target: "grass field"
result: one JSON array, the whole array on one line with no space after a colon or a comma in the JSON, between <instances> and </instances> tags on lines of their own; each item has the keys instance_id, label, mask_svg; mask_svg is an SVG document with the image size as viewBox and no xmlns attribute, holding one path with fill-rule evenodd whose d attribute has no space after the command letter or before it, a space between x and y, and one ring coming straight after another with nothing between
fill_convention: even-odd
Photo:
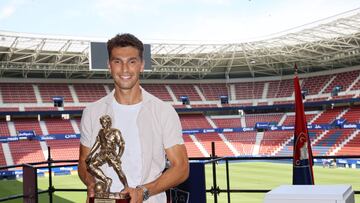
<instances>
[{"instance_id":1,"label":"grass field","mask_svg":"<svg viewBox=\"0 0 360 203\"><path fill-rule=\"evenodd\" d=\"M288 164L283 164L264 162L244 162L240 163L230 163L230 186L234 189L271 189L280 185L287 184L291 184L292 178L292 165ZM351 184L354 190L360 190L360 170L340 168L325 168L314 166L315 182L317 184ZM53 179L54 188L84 188L77 175L72 175L70 176L55 176ZM22 184L21 180L2 180L0 183L0 197L23 193L22 192ZM55 192L54 202L58 203L85 202L85 192ZM261 193L240 193L233 193L231 196L231 202L236 203L262 203L265 194ZM220 163L217 167L217 183L221 189L226 189L226 180L225 165ZM211 165L206 166L206 183L208 190L213 183ZM44 190L47 189L48 181L48 177L37 178L39 187ZM48 202L48 194L41 194L39 202L44 203ZM221 202L227 202L227 196L225 193L221 193L218 199ZM214 202L212 195L208 193L207 198L208 203ZM23 202L21 200L12 200L7 203ZM360 195L356 195L356 202L360 203Z\"/></svg>"}]
</instances>

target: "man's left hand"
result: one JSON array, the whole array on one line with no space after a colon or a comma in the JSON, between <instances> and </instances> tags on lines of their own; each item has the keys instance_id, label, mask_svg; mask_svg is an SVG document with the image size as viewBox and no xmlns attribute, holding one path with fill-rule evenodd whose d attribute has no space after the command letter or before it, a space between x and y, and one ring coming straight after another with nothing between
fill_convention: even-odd
<instances>
[{"instance_id":1,"label":"man's left hand","mask_svg":"<svg viewBox=\"0 0 360 203\"><path fill-rule=\"evenodd\" d=\"M129 188L126 188L120 193L129 194L130 198L131 198L130 203L142 203L143 201L143 190L140 188L133 188L127 187Z\"/></svg>"}]
</instances>

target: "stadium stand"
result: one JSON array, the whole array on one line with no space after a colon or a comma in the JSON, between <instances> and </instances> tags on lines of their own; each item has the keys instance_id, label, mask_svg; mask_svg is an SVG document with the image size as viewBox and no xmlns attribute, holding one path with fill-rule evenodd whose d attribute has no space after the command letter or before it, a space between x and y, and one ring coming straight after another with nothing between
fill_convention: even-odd
<instances>
[{"instance_id":1,"label":"stadium stand","mask_svg":"<svg viewBox=\"0 0 360 203\"><path fill-rule=\"evenodd\" d=\"M357 131L354 137L346 143L344 145L336 154L337 155L356 155L360 154L360 135L359 131Z\"/></svg>"},{"instance_id":2,"label":"stadium stand","mask_svg":"<svg viewBox=\"0 0 360 203\"><path fill-rule=\"evenodd\" d=\"M7 165L6 162L5 157L3 151L2 144L0 144L0 166L6 166Z\"/></svg>"},{"instance_id":3,"label":"stadium stand","mask_svg":"<svg viewBox=\"0 0 360 203\"><path fill-rule=\"evenodd\" d=\"M157 97L164 101L172 101L172 99L170 95L165 86L166 85L158 84L143 84L141 85L146 91L150 92Z\"/></svg>"},{"instance_id":4,"label":"stadium stand","mask_svg":"<svg viewBox=\"0 0 360 203\"><path fill-rule=\"evenodd\" d=\"M55 96L61 96L64 98L64 102L68 102L72 104L73 100L71 93L67 84L61 84L45 83L47 84L39 83L41 84L37 84L42 100L45 103L52 103L53 101L52 97L53 98Z\"/></svg>"},{"instance_id":5,"label":"stadium stand","mask_svg":"<svg viewBox=\"0 0 360 203\"><path fill-rule=\"evenodd\" d=\"M0 88L2 96L2 98L4 103L37 103L37 102L33 87L31 84L27 84L23 83L24 84L10 83L0 83Z\"/></svg>"},{"instance_id":6,"label":"stadium stand","mask_svg":"<svg viewBox=\"0 0 360 203\"><path fill-rule=\"evenodd\" d=\"M279 105L282 104L291 104L294 102L287 100L289 101L274 101L274 104L278 105L279 103Z\"/></svg>"},{"instance_id":7,"label":"stadium stand","mask_svg":"<svg viewBox=\"0 0 360 203\"><path fill-rule=\"evenodd\" d=\"M212 118L212 119L216 125L220 128L231 128L242 127L246 127L241 125L240 118Z\"/></svg>"},{"instance_id":8,"label":"stadium stand","mask_svg":"<svg viewBox=\"0 0 360 203\"><path fill-rule=\"evenodd\" d=\"M4 120L0 120L0 136L9 136L10 134L8 127L8 125L6 121Z\"/></svg>"},{"instance_id":9,"label":"stadium stand","mask_svg":"<svg viewBox=\"0 0 360 203\"><path fill-rule=\"evenodd\" d=\"M187 151L187 152L190 158L191 157L204 157L204 156L199 149L195 144L192 139L188 135L184 135L183 137Z\"/></svg>"},{"instance_id":10,"label":"stadium stand","mask_svg":"<svg viewBox=\"0 0 360 203\"><path fill-rule=\"evenodd\" d=\"M227 85L222 83L220 84L199 84L198 86L207 101L219 101L220 96L228 96L229 94L228 87L226 86Z\"/></svg>"},{"instance_id":11,"label":"stadium stand","mask_svg":"<svg viewBox=\"0 0 360 203\"><path fill-rule=\"evenodd\" d=\"M17 107L0 107L0 112L8 112L15 111L19 111L19 108Z\"/></svg>"},{"instance_id":12,"label":"stadium stand","mask_svg":"<svg viewBox=\"0 0 360 203\"><path fill-rule=\"evenodd\" d=\"M321 138L320 136L321 134L325 135L327 133L323 130L313 130L315 129L307 131L309 132L309 137L312 145L314 145L316 141L317 141Z\"/></svg>"},{"instance_id":13,"label":"stadium stand","mask_svg":"<svg viewBox=\"0 0 360 203\"><path fill-rule=\"evenodd\" d=\"M100 84L73 84L73 86L76 92L79 102L93 102L99 99L107 94L105 89L104 85Z\"/></svg>"},{"instance_id":14,"label":"stadium stand","mask_svg":"<svg viewBox=\"0 0 360 203\"><path fill-rule=\"evenodd\" d=\"M353 129L332 129L322 136L323 130L313 130L309 131L310 137L313 143L313 149L314 155L327 155L352 135L356 131ZM265 131L264 136L261 141L259 155L267 155L292 156L292 141L293 131ZM9 142L10 148L15 164L28 162L41 161L45 158L39 145L39 141L34 140L32 141ZM256 132L252 132L224 133L225 138L236 148L240 155L252 155L256 139ZM51 147L54 159L76 159L78 152L79 139L72 140L50 140L46 141L47 145ZM209 155L211 153L210 144L213 140L217 147L217 156L233 156L234 154L224 142L217 133L193 134ZM180 114L181 122L184 129L205 128L212 128L203 114ZM59 118L44 118L49 134L55 134L74 133L74 129L71 125L69 120L62 120ZM29 118L13 119L16 130L34 130L38 135L42 134L41 129L37 120ZM284 114L279 113L275 114L245 115L246 122L252 125L258 122L273 122L278 123ZM211 119L218 127L227 128L241 127L240 118L225 118L217 117ZM183 135L190 157L203 157L204 155L199 148L188 135ZM336 154L356 154L350 151L360 146L358 133L354 138L347 142L343 148ZM319 119L319 123L326 123L333 120L344 108L327 109L321 116L326 117ZM359 106L353 106L342 116L351 122L358 121L358 116ZM9 132L6 120L1 123L1 135L9 135ZM293 123L293 116L287 116L284 125ZM18 143L21 145L26 144L26 148L17 151ZM80 126L80 118L75 118L77 125ZM33 155L24 156L31 150ZM38 155L41 158L31 158ZM317 114L309 114L314 116Z\"/></svg>"},{"instance_id":15,"label":"stadium stand","mask_svg":"<svg viewBox=\"0 0 360 203\"><path fill-rule=\"evenodd\" d=\"M213 107L217 107L217 105L215 104L192 104L191 107L194 108L206 108Z\"/></svg>"},{"instance_id":16,"label":"stadium stand","mask_svg":"<svg viewBox=\"0 0 360 203\"><path fill-rule=\"evenodd\" d=\"M235 132L231 133L224 133L224 135L231 144L233 144L233 145L240 154L241 155L252 155L252 153L256 139L256 132Z\"/></svg>"},{"instance_id":17,"label":"stadium stand","mask_svg":"<svg viewBox=\"0 0 360 203\"><path fill-rule=\"evenodd\" d=\"M307 102L312 102L325 101L330 97L327 96L321 96L317 97L306 99Z\"/></svg>"},{"instance_id":18,"label":"stadium stand","mask_svg":"<svg viewBox=\"0 0 360 203\"><path fill-rule=\"evenodd\" d=\"M314 122L316 124L329 124L333 122L336 118L344 109L342 108L336 108L329 110L329 109L323 112Z\"/></svg>"},{"instance_id":19,"label":"stadium stand","mask_svg":"<svg viewBox=\"0 0 360 203\"><path fill-rule=\"evenodd\" d=\"M270 81L269 84L269 90L267 96L267 98L276 98L291 97L293 93L293 81L291 80L279 80L277 81Z\"/></svg>"},{"instance_id":20,"label":"stadium stand","mask_svg":"<svg viewBox=\"0 0 360 203\"><path fill-rule=\"evenodd\" d=\"M278 124L283 115L284 114L256 114L252 115L247 115L245 116L246 126L249 127L254 127L257 122L269 122L276 125Z\"/></svg>"},{"instance_id":21,"label":"stadium stand","mask_svg":"<svg viewBox=\"0 0 360 203\"><path fill-rule=\"evenodd\" d=\"M59 109L56 107L25 107L25 109L24 107L25 111L56 111Z\"/></svg>"},{"instance_id":22,"label":"stadium stand","mask_svg":"<svg viewBox=\"0 0 360 203\"><path fill-rule=\"evenodd\" d=\"M331 129L325 136L313 145L313 153L315 156L318 155L328 155L332 147L336 146L349 136L354 130L355 129Z\"/></svg>"},{"instance_id":23,"label":"stadium stand","mask_svg":"<svg viewBox=\"0 0 360 203\"><path fill-rule=\"evenodd\" d=\"M201 98L198 93L197 93L193 84L171 84L169 85L175 95L177 100L180 101L180 96L188 96L190 102L193 101L201 101Z\"/></svg>"},{"instance_id":24,"label":"stadium stand","mask_svg":"<svg viewBox=\"0 0 360 203\"><path fill-rule=\"evenodd\" d=\"M49 134L71 134L75 133L73 128L70 122L70 120L66 120L57 118L46 118L44 120L46 124Z\"/></svg>"},{"instance_id":25,"label":"stadium stand","mask_svg":"<svg viewBox=\"0 0 360 203\"><path fill-rule=\"evenodd\" d=\"M293 88L292 79L284 80L230 83L227 87L225 83L206 84L208 83L190 84L172 84L168 85L162 84L142 84L143 88L165 101L172 102L181 102L179 96L188 96L190 101L197 101L196 105L203 104L214 104L209 102L219 101L219 97L225 95L229 96L230 102L230 106L248 106L254 104L248 100L257 99L256 105L269 105L274 98L273 104L292 104ZM4 104L19 103L23 103L28 110L32 107L49 107L47 106L41 106L52 102L52 96L63 96L66 104L65 109L77 108L82 109L76 106L85 106L88 102L92 102L97 100L113 89L113 85L77 83L76 84L40 83L0 83L1 97ZM360 90L359 79L360 71L351 71L342 73L319 76L313 76L302 78L302 88L308 90L308 95L305 102L324 101L329 100L329 94L334 86L338 85L342 86L341 94L330 99L344 99L360 96L354 92ZM18 107L8 106L4 106L2 110L13 110ZM177 101L173 101L169 91L173 93ZM353 83L351 91L346 89ZM266 101L260 100L265 98L270 99ZM30 105L26 104L36 104L36 106ZM38 88L38 93L34 90ZM205 100L200 97L203 96Z\"/></svg>"},{"instance_id":26,"label":"stadium stand","mask_svg":"<svg viewBox=\"0 0 360 203\"><path fill-rule=\"evenodd\" d=\"M200 114L181 114L180 117L180 119L182 126L183 129L188 129L205 128L212 128L206 119L204 115Z\"/></svg>"},{"instance_id":27,"label":"stadium stand","mask_svg":"<svg viewBox=\"0 0 360 203\"><path fill-rule=\"evenodd\" d=\"M40 162L45 160L44 155L40 146L40 142L36 141L22 140L23 141L13 142L9 142L9 146L11 151L12 157L14 161L14 164L29 163L36 162Z\"/></svg>"},{"instance_id":28,"label":"stadium stand","mask_svg":"<svg viewBox=\"0 0 360 203\"><path fill-rule=\"evenodd\" d=\"M293 104L292 79L285 79L276 81L264 81L231 83L228 86L224 83L174 84L142 84L143 88L162 99L173 104L174 108L217 108L220 102L219 97L225 95L237 99L228 104L221 105L227 107L252 106L254 99L259 99L256 105L271 105L271 100L275 98L274 104ZM59 111L59 108L50 106L45 103L52 103L52 96L63 96L65 100L64 110L82 110L87 103L95 101L109 92L114 86L110 84L93 84L39 83L0 83L2 101L4 106L0 108L1 112L14 111L27 111L31 112L42 111ZM351 71L342 73L308 77L302 78L302 88L307 90L311 98L306 98L306 102L319 101L324 101L329 99L326 94L336 85L343 85L342 95L331 97L330 99L337 99L352 98L360 88L358 79L360 71ZM310 130L310 136L314 144L314 152L319 155L334 152L338 154L354 154L349 151L358 145L359 135L347 141L354 131L350 129L333 129L326 133L322 130ZM285 112L275 113L247 114L243 117L244 123L238 115L232 118L227 116L211 118L217 127L224 128L255 127L256 122L268 122L278 125L283 118L281 125L294 125L294 114ZM292 131L269 131L265 132L260 144L259 155L292 155ZM308 123L317 124L330 124L337 118L343 118L349 123L360 123L360 106L353 105L349 107L335 107L316 111L320 113L311 112L306 114ZM256 139L256 132L228 132L223 135L235 148L241 155L252 155ZM232 156L234 154L217 133L193 135L205 149L207 153L211 153L209 146L211 140L216 142L217 148L217 155ZM69 120L63 120L59 118L42 118L50 134L71 134L76 133ZM212 128L203 114L180 114L181 123L184 129ZM43 135L39 122L35 119L26 118L12 118L15 130L34 130L37 135ZM188 135L184 135L185 143L190 156L201 157L206 156L199 147ZM56 142L47 142L50 147L56 148L54 143L69 149L75 153L76 145L68 145L66 140ZM10 131L7 122L3 119L0 123L0 136L10 136ZM180 96L188 96L191 101L197 102L188 106L178 104ZM60 147L54 150L54 157L61 158L57 153L62 153ZM27 159L20 159L18 154L13 156L16 157L15 164ZM80 124L80 117L74 119L79 128ZM177 101L173 101L170 91L174 94ZM13 103L18 103L22 107L14 107ZM11 153L14 154L14 148L11 143ZM36 88L42 99L38 99ZM350 93L344 90L351 88ZM265 95L266 101L261 100ZM31 141L35 143L39 141Z\"/></svg>"},{"instance_id":29,"label":"stadium stand","mask_svg":"<svg viewBox=\"0 0 360 203\"><path fill-rule=\"evenodd\" d=\"M176 109L180 109L187 108L186 105L171 105Z\"/></svg>"},{"instance_id":30,"label":"stadium stand","mask_svg":"<svg viewBox=\"0 0 360 203\"><path fill-rule=\"evenodd\" d=\"M47 146L49 146L51 150L52 158L55 160L77 160L79 157L79 150L80 140L78 139L70 139L66 140L46 140Z\"/></svg>"},{"instance_id":31,"label":"stadium stand","mask_svg":"<svg viewBox=\"0 0 360 203\"><path fill-rule=\"evenodd\" d=\"M260 150L259 154L262 155L271 155L273 152L290 138L293 136L293 133L288 131L266 131L264 134L264 136L261 142Z\"/></svg>"},{"instance_id":32,"label":"stadium stand","mask_svg":"<svg viewBox=\"0 0 360 203\"><path fill-rule=\"evenodd\" d=\"M215 152L217 156L234 156L234 154L232 152L219 136L217 133L208 133L206 134L196 134L195 136L204 147L208 153L208 154L212 154L211 147L211 142L215 142L216 150L216 152Z\"/></svg>"},{"instance_id":33,"label":"stadium stand","mask_svg":"<svg viewBox=\"0 0 360 203\"><path fill-rule=\"evenodd\" d=\"M324 75L322 76L318 76L310 77L302 79L302 81L303 81L301 86L303 90L307 90L309 95L315 95L319 94L322 89L324 86L330 79L331 78L330 75Z\"/></svg>"},{"instance_id":34,"label":"stadium stand","mask_svg":"<svg viewBox=\"0 0 360 203\"><path fill-rule=\"evenodd\" d=\"M332 99L336 100L343 99L349 99L354 97L354 95L353 94L349 94L347 95L343 95L339 96L341 95L332 96Z\"/></svg>"},{"instance_id":35,"label":"stadium stand","mask_svg":"<svg viewBox=\"0 0 360 203\"><path fill-rule=\"evenodd\" d=\"M293 154L293 139L288 139L290 140L286 140L289 142L286 142L284 146L276 153L274 154L277 156L292 156Z\"/></svg>"},{"instance_id":36,"label":"stadium stand","mask_svg":"<svg viewBox=\"0 0 360 203\"><path fill-rule=\"evenodd\" d=\"M354 106L350 107L348 111L341 117L345 119L346 119L347 122L352 123L360 123L360 106Z\"/></svg>"},{"instance_id":37,"label":"stadium stand","mask_svg":"<svg viewBox=\"0 0 360 203\"><path fill-rule=\"evenodd\" d=\"M235 86L236 96L236 100L249 99L261 99L262 97L264 85L264 82L241 82L243 83L238 83L232 84Z\"/></svg>"},{"instance_id":38,"label":"stadium stand","mask_svg":"<svg viewBox=\"0 0 360 203\"><path fill-rule=\"evenodd\" d=\"M16 131L23 130L27 130L31 131L31 130L35 131L35 134L38 135L43 135L43 133L40 126L39 121L35 118L17 118L13 120Z\"/></svg>"},{"instance_id":39,"label":"stadium stand","mask_svg":"<svg viewBox=\"0 0 360 203\"><path fill-rule=\"evenodd\" d=\"M275 154L275 152L274 151L274 155L279 156L292 156L293 154L293 132L291 131L287 131L289 135L289 138L284 140L282 145ZM312 145L314 144L314 140L320 136L320 135L325 132L322 130L309 130L309 137L312 143Z\"/></svg>"},{"instance_id":40,"label":"stadium stand","mask_svg":"<svg viewBox=\"0 0 360 203\"><path fill-rule=\"evenodd\" d=\"M64 107L64 110L82 110L86 107L84 106L72 106L68 107Z\"/></svg>"},{"instance_id":41,"label":"stadium stand","mask_svg":"<svg viewBox=\"0 0 360 203\"><path fill-rule=\"evenodd\" d=\"M282 125L294 125L295 123L295 114L291 113L293 114L286 114L286 118L283 123ZM305 115L307 122L308 123L317 115L315 114L307 114Z\"/></svg>"},{"instance_id":42,"label":"stadium stand","mask_svg":"<svg viewBox=\"0 0 360 203\"><path fill-rule=\"evenodd\" d=\"M73 118L73 120L75 120L79 128L80 128L81 118L80 118L76 117L78 118Z\"/></svg>"},{"instance_id":43,"label":"stadium stand","mask_svg":"<svg viewBox=\"0 0 360 203\"><path fill-rule=\"evenodd\" d=\"M359 78L360 76L358 76L359 81L358 79L357 81L351 89L352 90L360 90L360 79Z\"/></svg>"},{"instance_id":44,"label":"stadium stand","mask_svg":"<svg viewBox=\"0 0 360 203\"><path fill-rule=\"evenodd\" d=\"M342 87L341 91L345 91L351 84L359 75L360 71L349 71L351 72L340 73L335 75L334 74L335 78L329 85L326 89L324 93L330 93L333 89L334 87L338 85Z\"/></svg>"}]
</instances>

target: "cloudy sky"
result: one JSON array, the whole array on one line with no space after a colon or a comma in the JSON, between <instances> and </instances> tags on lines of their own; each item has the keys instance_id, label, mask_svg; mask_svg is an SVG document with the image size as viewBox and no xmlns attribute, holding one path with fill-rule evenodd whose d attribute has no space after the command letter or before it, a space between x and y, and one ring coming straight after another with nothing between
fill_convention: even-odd
<instances>
[{"instance_id":1,"label":"cloudy sky","mask_svg":"<svg viewBox=\"0 0 360 203\"><path fill-rule=\"evenodd\" d=\"M70 36L107 38L119 33L129 32L134 34L145 41L152 41L156 40L165 41L214 42L242 41L255 39L332 16L351 10L360 8L360 0L56 0L0 0L0 31L8 31Z\"/></svg>"}]
</instances>

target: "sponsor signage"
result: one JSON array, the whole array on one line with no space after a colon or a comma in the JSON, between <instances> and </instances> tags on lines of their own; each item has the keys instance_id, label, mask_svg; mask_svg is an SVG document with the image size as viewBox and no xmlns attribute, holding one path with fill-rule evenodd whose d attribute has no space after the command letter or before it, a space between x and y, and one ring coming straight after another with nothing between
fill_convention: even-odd
<instances>
[{"instance_id":1,"label":"sponsor signage","mask_svg":"<svg viewBox=\"0 0 360 203\"><path fill-rule=\"evenodd\" d=\"M77 139L80 139L80 134L55 134L43 136L36 136L33 131L19 131L17 136L0 136L0 143L5 142L10 142L22 140L37 140L41 141L52 140ZM216 133L239 132L244 132L255 131L257 127L245 127L243 128L219 128L197 129L189 129L181 131L184 134L189 134L210 133ZM267 130L274 131L279 131L294 130L294 126L282 126L268 125ZM309 130L316 129L320 129L327 130L333 128L330 124L313 124L307 126ZM360 124L352 123L347 123L342 125L342 128L347 129L360 129ZM265 127L267 124L260 124L257 126Z\"/></svg>"},{"instance_id":2,"label":"sponsor signage","mask_svg":"<svg viewBox=\"0 0 360 203\"><path fill-rule=\"evenodd\" d=\"M34 131L32 130L19 130L18 132L18 136L33 137L36 135Z\"/></svg>"},{"instance_id":3,"label":"sponsor signage","mask_svg":"<svg viewBox=\"0 0 360 203\"><path fill-rule=\"evenodd\" d=\"M70 171L77 171L77 166L68 166L64 167L60 167L52 168L52 172L55 173ZM0 171L0 176L5 176L18 175L22 175L23 173L23 171L21 170L14 170L12 171ZM37 170L37 174L40 174L47 173L50 171L46 168L38 168Z\"/></svg>"},{"instance_id":4,"label":"sponsor signage","mask_svg":"<svg viewBox=\"0 0 360 203\"><path fill-rule=\"evenodd\" d=\"M356 124L344 124L343 127L344 128L348 129L349 128L358 128L358 125Z\"/></svg>"},{"instance_id":5,"label":"sponsor signage","mask_svg":"<svg viewBox=\"0 0 360 203\"><path fill-rule=\"evenodd\" d=\"M269 122L258 122L255 124L255 128L258 129L268 129L269 127Z\"/></svg>"}]
</instances>

